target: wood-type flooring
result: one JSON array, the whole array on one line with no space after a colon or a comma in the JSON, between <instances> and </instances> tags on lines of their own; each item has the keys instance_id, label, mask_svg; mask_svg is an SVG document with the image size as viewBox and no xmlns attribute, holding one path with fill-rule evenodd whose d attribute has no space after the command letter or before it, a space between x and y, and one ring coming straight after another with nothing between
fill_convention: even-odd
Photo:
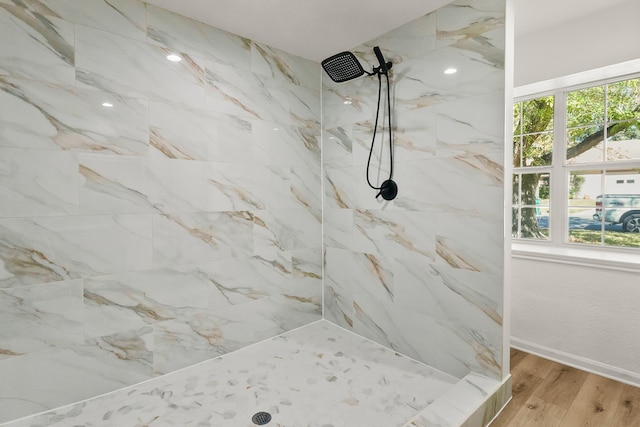
<instances>
[{"instance_id":1,"label":"wood-type flooring","mask_svg":"<svg viewBox=\"0 0 640 427\"><path fill-rule=\"evenodd\" d=\"M513 398L495 420L491 423L489 427L528 427L532 426L551 427L640 427L640 389L632 386L555 362L515 349L511 349L511 369L513 389Z\"/></svg>"}]
</instances>

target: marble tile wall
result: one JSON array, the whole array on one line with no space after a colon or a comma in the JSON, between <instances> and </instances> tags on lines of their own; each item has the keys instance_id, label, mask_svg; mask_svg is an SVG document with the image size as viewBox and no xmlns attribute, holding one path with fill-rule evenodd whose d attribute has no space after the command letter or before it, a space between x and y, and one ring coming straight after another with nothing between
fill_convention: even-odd
<instances>
[{"instance_id":1,"label":"marble tile wall","mask_svg":"<svg viewBox=\"0 0 640 427\"><path fill-rule=\"evenodd\" d=\"M0 0L0 40L0 67L0 379L0 422L99 394L159 375L273 336L321 318L322 279L320 133L320 77L318 64L151 6L137 0ZM168 53L179 53L184 60L176 64L165 59Z\"/></svg>"},{"instance_id":2,"label":"marble tile wall","mask_svg":"<svg viewBox=\"0 0 640 427\"><path fill-rule=\"evenodd\" d=\"M368 187L365 176L375 114L378 86L376 77L366 77L337 85L323 75L323 122L325 289L324 318L462 379L470 371L501 379L503 331L503 160L504 130L504 0L456 0L447 6L353 49L367 70L378 64L372 49L376 44L393 64L391 76L392 83L395 156L393 177L399 188L397 199L389 202L375 198L376 192ZM370 176L378 186L389 174L387 135L377 138ZM457 74L444 75L445 68L457 67Z\"/></svg>"}]
</instances>

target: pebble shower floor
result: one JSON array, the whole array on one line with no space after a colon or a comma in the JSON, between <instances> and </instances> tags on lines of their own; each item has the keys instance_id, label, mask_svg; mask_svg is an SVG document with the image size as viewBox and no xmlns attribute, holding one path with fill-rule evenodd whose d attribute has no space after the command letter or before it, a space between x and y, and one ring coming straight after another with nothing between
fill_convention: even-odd
<instances>
[{"instance_id":1,"label":"pebble shower floor","mask_svg":"<svg viewBox=\"0 0 640 427\"><path fill-rule=\"evenodd\" d=\"M324 321L320 321L235 352L131 387L11 423L10 427L55 425L64 426L181 426L254 427L252 417L259 412L267 412L272 418L266 426L291 427L385 427L402 426L436 399L453 388L459 380Z\"/></svg>"}]
</instances>

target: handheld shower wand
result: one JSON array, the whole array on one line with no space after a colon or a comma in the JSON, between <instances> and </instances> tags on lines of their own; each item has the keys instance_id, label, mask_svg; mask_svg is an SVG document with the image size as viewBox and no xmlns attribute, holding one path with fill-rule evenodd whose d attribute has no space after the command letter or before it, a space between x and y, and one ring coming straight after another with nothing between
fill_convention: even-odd
<instances>
[{"instance_id":1,"label":"handheld shower wand","mask_svg":"<svg viewBox=\"0 0 640 427\"><path fill-rule=\"evenodd\" d=\"M322 61L322 66L333 81L338 82L344 82L361 76L365 74L370 76L377 75L379 84L378 93L378 99L373 136L368 159L366 171L366 177L368 185L372 188L378 191L376 198L381 196L386 200L393 200L397 196L398 190L397 184L393 180L393 139L391 117L390 84L389 71L392 67L392 62L387 62L384 57L379 47L375 46L373 50L379 62L379 67L374 67L371 73L365 71L362 66L353 53L349 52L343 52L332 56ZM382 85L381 75L386 76L387 88L387 97L389 144L390 170L388 179L383 181L380 187L373 186L369 179L369 169L378 126Z\"/></svg>"}]
</instances>

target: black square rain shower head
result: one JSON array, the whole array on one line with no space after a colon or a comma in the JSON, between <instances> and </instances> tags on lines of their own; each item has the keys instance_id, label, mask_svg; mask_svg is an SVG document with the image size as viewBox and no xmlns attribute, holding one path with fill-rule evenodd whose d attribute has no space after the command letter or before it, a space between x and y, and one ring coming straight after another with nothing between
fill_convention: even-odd
<instances>
[{"instance_id":1,"label":"black square rain shower head","mask_svg":"<svg viewBox=\"0 0 640 427\"><path fill-rule=\"evenodd\" d=\"M365 74L365 72L362 66L353 53L346 51L332 56L322 61L321 65L333 81L338 83L347 81L361 76Z\"/></svg>"}]
</instances>

